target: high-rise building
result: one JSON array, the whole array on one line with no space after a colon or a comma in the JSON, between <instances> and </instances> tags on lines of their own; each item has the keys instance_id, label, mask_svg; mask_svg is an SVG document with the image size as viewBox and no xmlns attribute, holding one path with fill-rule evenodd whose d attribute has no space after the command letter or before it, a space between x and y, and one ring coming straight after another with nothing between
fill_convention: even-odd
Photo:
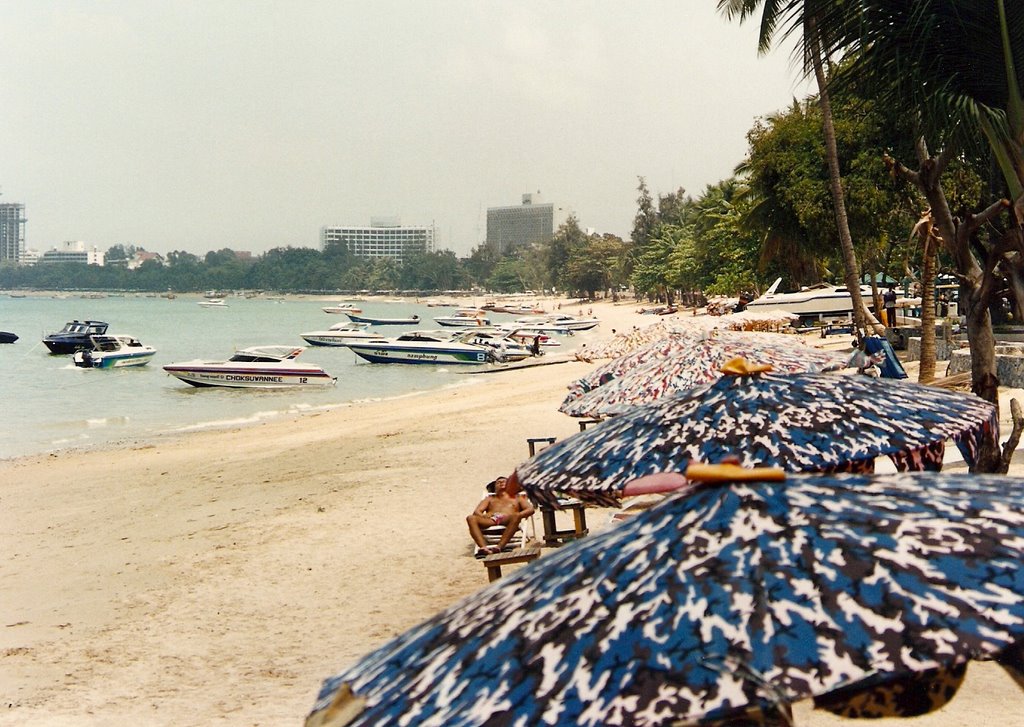
<instances>
[{"instance_id":1,"label":"high-rise building","mask_svg":"<svg viewBox=\"0 0 1024 727\"><path fill-rule=\"evenodd\" d=\"M395 259L400 262L413 255L434 251L435 231L433 226L406 227L400 225L398 218L383 218L373 217L369 227L354 227L326 226L321 228L320 239L321 250L331 244L344 243L351 254L361 257L370 258L385 257Z\"/></svg>"},{"instance_id":2,"label":"high-rise building","mask_svg":"<svg viewBox=\"0 0 1024 727\"><path fill-rule=\"evenodd\" d=\"M0 261L20 262L25 242L25 227L24 204L18 203L0 203Z\"/></svg>"},{"instance_id":3,"label":"high-rise building","mask_svg":"<svg viewBox=\"0 0 1024 727\"><path fill-rule=\"evenodd\" d=\"M554 205L540 203L539 192L535 194L528 193L522 195L522 204L517 206L495 207L487 209L487 233L486 244L502 256L515 248L551 241L554 230Z\"/></svg>"}]
</instances>

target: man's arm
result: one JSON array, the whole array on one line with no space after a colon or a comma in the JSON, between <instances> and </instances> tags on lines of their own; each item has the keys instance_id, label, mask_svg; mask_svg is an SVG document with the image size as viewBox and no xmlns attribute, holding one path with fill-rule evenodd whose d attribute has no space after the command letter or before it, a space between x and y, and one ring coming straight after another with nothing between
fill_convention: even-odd
<instances>
[{"instance_id":1,"label":"man's arm","mask_svg":"<svg viewBox=\"0 0 1024 727\"><path fill-rule=\"evenodd\" d=\"M520 517L525 518L531 516L535 511L530 501L526 496L522 494L518 496L518 500L520 508Z\"/></svg>"},{"instance_id":2,"label":"man's arm","mask_svg":"<svg viewBox=\"0 0 1024 727\"><path fill-rule=\"evenodd\" d=\"M485 516L486 511L489 509L491 497L489 496L481 501L477 506L473 512L474 515L481 516Z\"/></svg>"}]
</instances>

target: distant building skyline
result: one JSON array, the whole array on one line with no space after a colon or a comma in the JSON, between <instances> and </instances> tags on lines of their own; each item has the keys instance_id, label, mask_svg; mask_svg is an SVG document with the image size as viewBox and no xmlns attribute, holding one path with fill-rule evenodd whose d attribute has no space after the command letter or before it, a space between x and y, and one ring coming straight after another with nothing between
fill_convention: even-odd
<instances>
[{"instance_id":1,"label":"distant building skyline","mask_svg":"<svg viewBox=\"0 0 1024 727\"><path fill-rule=\"evenodd\" d=\"M488 247L495 250L499 256L504 255L514 249L551 241L554 231L554 204L541 202L539 191L535 193L523 193L520 205L513 206L491 207L487 208L487 230L486 243Z\"/></svg>"},{"instance_id":2,"label":"distant building skyline","mask_svg":"<svg viewBox=\"0 0 1024 727\"><path fill-rule=\"evenodd\" d=\"M26 206L22 203L0 203L0 262L6 261L21 262L22 256L25 250L25 231L26 219L24 214Z\"/></svg>"},{"instance_id":3,"label":"distant building skyline","mask_svg":"<svg viewBox=\"0 0 1024 727\"><path fill-rule=\"evenodd\" d=\"M391 258L401 263L411 255L433 252L436 235L434 226L402 226L399 219L395 217L372 217L370 226L325 226L321 228L320 239L320 250L325 250L329 244L344 244L349 252L357 257L368 258Z\"/></svg>"},{"instance_id":4,"label":"distant building skyline","mask_svg":"<svg viewBox=\"0 0 1024 727\"><path fill-rule=\"evenodd\" d=\"M42 264L66 262L103 266L104 264L105 253L101 251L94 244L91 248L83 241L77 240L75 241L64 241L61 245L45 252L40 256L38 262Z\"/></svg>"}]
</instances>

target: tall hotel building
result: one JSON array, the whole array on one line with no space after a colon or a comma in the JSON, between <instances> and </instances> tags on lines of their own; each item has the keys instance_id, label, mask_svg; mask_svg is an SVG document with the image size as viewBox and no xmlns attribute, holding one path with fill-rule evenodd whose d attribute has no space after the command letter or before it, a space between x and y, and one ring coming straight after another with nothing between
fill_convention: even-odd
<instances>
[{"instance_id":1,"label":"tall hotel building","mask_svg":"<svg viewBox=\"0 0 1024 727\"><path fill-rule=\"evenodd\" d=\"M331 244L340 243L345 244L349 252L359 257L370 258L391 258L401 262L408 257L433 251L435 242L435 227L411 227L401 226L396 218L371 218L371 225L367 227L322 227L320 235L321 250Z\"/></svg>"},{"instance_id":2,"label":"tall hotel building","mask_svg":"<svg viewBox=\"0 0 1024 727\"><path fill-rule=\"evenodd\" d=\"M554 230L554 205L540 203L539 195L529 194L522 195L522 205L487 208L487 233L486 244L501 256L516 248L551 241Z\"/></svg>"},{"instance_id":3,"label":"tall hotel building","mask_svg":"<svg viewBox=\"0 0 1024 727\"><path fill-rule=\"evenodd\" d=\"M25 236L25 226L24 205L19 203L0 203L0 262L20 262L21 256L24 250Z\"/></svg>"}]
</instances>

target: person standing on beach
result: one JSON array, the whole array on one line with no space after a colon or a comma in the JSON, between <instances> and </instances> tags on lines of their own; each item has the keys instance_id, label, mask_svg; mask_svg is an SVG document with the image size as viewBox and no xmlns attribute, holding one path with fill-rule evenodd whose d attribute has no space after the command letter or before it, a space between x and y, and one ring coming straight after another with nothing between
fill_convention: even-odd
<instances>
[{"instance_id":1,"label":"person standing on beach","mask_svg":"<svg viewBox=\"0 0 1024 727\"><path fill-rule=\"evenodd\" d=\"M883 302L885 314L885 325L891 328L895 326L896 320L896 304L897 296L893 284L890 284L888 289L883 295Z\"/></svg>"},{"instance_id":2,"label":"person standing on beach","mask_svg":"<svg viewBox=\"0 0 1024 727\"><path fill-rule=\"evenodd\" d=\"M507 477L498 477L494 482L494 494L486 496L466 519L472 539L484 554L495 554L504 549L517 530L521 520L533 514L534 509L523 493L516 497L507 492ZM497 546L488 546L481 529L503 524L505 527Z\"/></svg>"}]
</instances>

